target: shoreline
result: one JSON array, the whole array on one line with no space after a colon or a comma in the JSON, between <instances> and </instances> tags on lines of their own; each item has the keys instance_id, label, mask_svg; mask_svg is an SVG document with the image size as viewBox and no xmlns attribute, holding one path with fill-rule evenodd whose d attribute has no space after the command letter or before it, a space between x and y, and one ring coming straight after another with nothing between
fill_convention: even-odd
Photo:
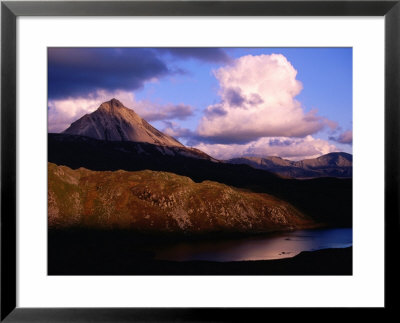
<instances>
[{"instance_id":1,"label":"shoreline","mask_svg":"<svg viewBox=\"0 0 400 323\"><path fill-rule=\"evenodd\" d=\"M88 253L70 253L68 258L65 254L57 256L49 252L48 275L142 275L146 276L157 275L274 275L280 276L285 275L352 275L352 247L342 248L321 249L314 251L304 251L293 257L270 260L241 261L227 262L205 261L171 261L155 260L142 255L137 257L121 258L116 254L109 254L95 255Z\"/></svg>"}]
</instances>

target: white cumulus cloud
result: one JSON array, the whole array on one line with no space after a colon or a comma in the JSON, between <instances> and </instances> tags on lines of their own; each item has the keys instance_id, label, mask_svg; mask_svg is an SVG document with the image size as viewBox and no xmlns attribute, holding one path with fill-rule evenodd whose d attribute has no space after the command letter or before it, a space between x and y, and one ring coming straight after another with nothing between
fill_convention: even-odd
<instances>
[{"instance_id":1,"label":"white cumulus cloud","mask_svg":"<svg viewBox=\"0 0 400 323\"><path fill-rule=\"evenodd\" d=\"M199 135L215 143L243 143L253 141L263 137L304 137L315 133L327 126L335 128L337 124L318 115L316 110L305 112L300 102L294 98L302 91L302 84L296 79L297 71L283 55L279 54L253 56L249 55L238 58L232 64L220 68L214 72L220 86L220 92L221 102L207 107L205 114L200 121L197 131Z\"/></svg>"}]
</instances>

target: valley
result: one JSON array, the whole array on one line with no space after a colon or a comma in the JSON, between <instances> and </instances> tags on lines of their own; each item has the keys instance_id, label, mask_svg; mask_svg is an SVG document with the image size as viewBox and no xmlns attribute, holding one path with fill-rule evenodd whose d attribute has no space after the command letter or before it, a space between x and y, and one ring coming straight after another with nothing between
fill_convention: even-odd
<instances>
[{"instance_id":1,"label":"valley","mask_svg":"<svg viewBox=\"0 0 400 323\"><path fill-rule=\"evenodd\" d=\"M157 259L158 251L172 243L183 244L185 250L192 242L201 241L212 250L232 239L238 250L243 250L240 240L255 237L270 244L275 233L298 235L299 230L332 230L352 227L352 156L344 153L331 153L317 158L294 162L277 157L243 157L227 160L219 160L196 148L187 147L174 138L161 132L115 98L101 104L97 110L78 119L63 133L48 133L48 209L49 275L76 274L263 274L348 274L352 272L351 248L340 249L316 250L310 247L303 249L295 242L295 250L301 253L286 259L249 261L245 258L238 261L200 261L168 259ZM285 244L281 244L272 254L285 252ZM335 248L338 244L327 244L328 248ZM335 264L335 258L342 260L341 264ZM173 253L182 256L179 248ZM323 261L325 265L316 265Z\"/></svg>"}]
</instances>

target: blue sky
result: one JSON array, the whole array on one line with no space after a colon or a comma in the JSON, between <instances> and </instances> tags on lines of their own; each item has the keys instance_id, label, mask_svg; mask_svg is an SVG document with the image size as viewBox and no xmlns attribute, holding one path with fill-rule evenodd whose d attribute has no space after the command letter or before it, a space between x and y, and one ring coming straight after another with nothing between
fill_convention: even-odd
<instances>
[{"instance_id":1,"label":"blue sky","mask_svg":"<svg viewBox=\"0 0 400 323\"><path fill-rule=\"evenodd\" d=\"M49 132L60 132L84 114L92 112L103 102L115 97L155 126L188 145L201 149L217 158L225 159L245 155L275 155L291 159L311 158L333 151L352 152L352 48L123 48L50 48L48 53L49 69Z\"/></svg>"}]
</instances>

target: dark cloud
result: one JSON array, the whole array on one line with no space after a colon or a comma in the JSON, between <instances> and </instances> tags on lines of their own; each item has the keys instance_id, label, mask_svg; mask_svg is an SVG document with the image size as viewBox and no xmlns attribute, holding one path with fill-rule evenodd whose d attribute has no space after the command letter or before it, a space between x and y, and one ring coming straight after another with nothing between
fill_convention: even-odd
<instances>
[{"instance_id":1,"label":"dark cloud","mask_svg":"<svg viewBox=\"0 0 400 323\"><path fill-rule=\"evenodd\" d=\"M231 88L226 90L225 97L230 105L236 107L241 107L245 101L245 98L240 94L240 90L238 89L236 90Z\"/></svg>"},{"instance_id":2,"label":"dark cloud","mask_svg":"<svg viewBox=\"0 0 400 323\"><path fill-rule=\"evenodd\" d=\"M250 99L248 101L249 104L252 105L258 105L264 103L264 101L261 97L261 96L255 93L253 93L252 95L251 93Z\"/></svg>"},{"instance_id":3,"label":"dark cloud","mask_svg":"<svg viewBox=\"0 0 400 323\"><path fill-rule=\"evenodd\" d=\"M347 144L351 145L353 140L352 133L351 129L340 134L339 136L335 137L329 137L329 139L335 141L339 143L346 144Z\"/></svg>"},{"instance_id":4,"label":"dark cloud","mask_svg":"<svg viewBox=\"0 0 400 323\"><path fill-rule=\"evenodd\" d=\"M172 105L164 106L160 109L156 111L151 111L143 113L143 117L148 121L152 121L172 119L176 119L183 120L190 116L192 116L194 112L194 108L189 105L180 104L176 105Z\"/></svg>"},{"instance_id":5,"label":"dark cloud","mask_svg":"<svg viewBox=\"0 0 400 323\"><path fill-rule=\"evenodd\" d=\"M223 134L215 136L207 136L199 134L198 131L194 131L189 129L180 127L176 122L164 120L165 127L163 131L172 136L176 138L185 138L187 141L187 145L194 146L200 143L209 144L223 144L227 145L232 144L247 144L255 140L254 138L258 139L262 137L262 134L254 134L254 132L227 132ZM293 145L293 141L286 139L272 139L269 144L271 146L283 147ZM217 112L218 106L215 106Z\"/></svg>"},{"instance_id":6,"label":"dark cloud","mask_svg":"<svg viewBox=\"0 0 400 323\"><path fill-rule=\"evenodd\" d=\"M227 54L222 48L217 48L193 47L195 48L187 47L180 47L178 48L167 48L157 49L161 52L166 52L176 57L190 59L195 59L208 62L219 63L225 63L230 61L231 59Z\"/></svg>"},{"instance_id":7,"label":"dark cloud","mask_svg":"<svg viewBox=\"0 0 400 323\"><path fill-rule=\"evenodd\" d=\"M227 131L220 134L210 136L198 134L195 135L197 136L192 138L208 144L246 144L263 137L263 134L261 133L250 131Z\"/></svg>"},{"instance_id":8,"label":"dark cloud","mask_svg":"<svg viewBox=\"0 0 400 323\"><path fill-rule=\"evenodd\" d=\"M284 137L303 138L312 133L316 133L325 127L325 120L317 118L315 119L309 118L310 124L306 123L302 126L295 129L288 127L284 128L275 126L270 128L254 127L240 128L238 124L238 128L225 128L223 132L206 134L208 133L198 131L198 136L203 142L211 144L246 144L264 137ZM215 117L215 114L209 116L207 111L204 117L211 118ZM276 141L274 145L285 145L285 142L280 142Z\"/></svg>"},{"instance_id":9,"label":"dark cloud","mask_svg":"<svg viewBox=\"0 0 400 323\"><path fill-rule=\"evenodd\" d=\"M176 122L165 120L163 122L165 126L162 131L167 134L175 138L180 138L180 139L184 138L186 141L186 145L189 146L194 146L204 142L207 142L206 138L202 138L204 137L198 135L198 133L190 129L182 127L178 124Z\"/></svg>"},{"instance_id":10,"label":"dark cloud","mask_svg":"<svg viewBox=\"0 0 400 323\"><path fill-rule=\"evenodd\" d=\"M210 106L205 110L205 116L208 118L212 118L215 116L222 116L227 114L227 111L223 108L222 104L218 104Z\"/></svg>"},{"instance_id":11,"label":"dark cloud","mask_svg":"<svg viewBox=\"0 0 400 323\"><path fill-rule=\"evenodd\" d=\"M263 103L264 102L260 95L253 93L246 98L246 97L242 95L240 88L229 88L225 90L223 103L227 103L230 107L237 108L241 108L248 109Z\"/></svg>"},{"instance_id":12,"label":"dark cloud","mask_svg":"<svg viewBox=\"0 0 400 323\"><path fill-rule=\"evenodd\" d=\"M276 146L280 147L289 146L293 144L293 141L289 140L272 139L269 141L269 145L272 146Z\"/></svg>"},{"instance_id":13,"label":"dark cloud","mask_svg":"<svg viewBox=\"0 0 400 323\"><path fill-rule=\"evenodd\" d=\"M190 129L181 127L176 123L172 121L162 121L165 125L163 132L164 132L174 137L179 138L187 138L190 140L196 137L196 134L191 130Z\"/></svg>"},{"instance_id":14,"label":"dark cloud","mask_svg":"<svg viewBox=\"0 0 400 323\"><path fill-rule=\"evenodd\" d=\"M133 90L142 87L144 82L156 77L160 77L170 73L165 63L157 57L157 53L150 49L132 48L48 48L48 94L50 99L84 95L97 90Z\"/></svg>"}]
</instances>

